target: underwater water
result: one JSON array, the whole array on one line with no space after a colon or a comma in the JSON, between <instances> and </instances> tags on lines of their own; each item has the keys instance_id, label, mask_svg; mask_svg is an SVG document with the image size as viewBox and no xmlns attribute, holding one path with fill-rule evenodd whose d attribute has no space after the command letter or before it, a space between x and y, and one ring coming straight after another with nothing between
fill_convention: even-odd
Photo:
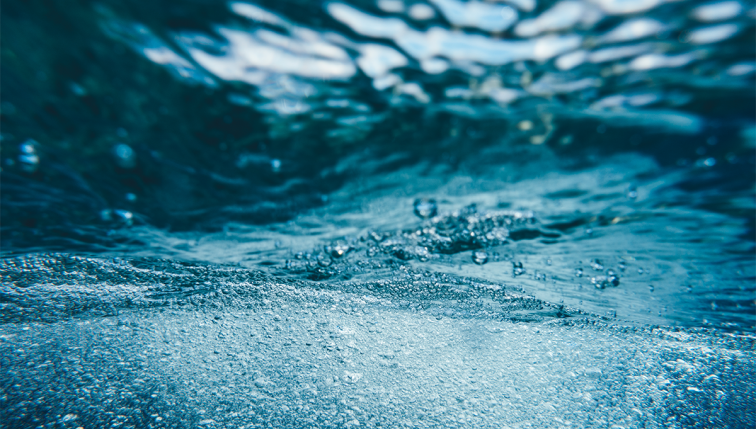
<instances>
[{"instance_id":1,"label":"underwater water","mask_svg":"<svg viewBox=\"0 0 756 429\"><path fill-rule=\"evenodd\" d=\"M756 9L753 1L632 0L368 1L60 1L16 0L3 3L0 61L0 428L260 428L264 427L549 428L750 428L756 425Z\"/></svg>"}]
</instances>

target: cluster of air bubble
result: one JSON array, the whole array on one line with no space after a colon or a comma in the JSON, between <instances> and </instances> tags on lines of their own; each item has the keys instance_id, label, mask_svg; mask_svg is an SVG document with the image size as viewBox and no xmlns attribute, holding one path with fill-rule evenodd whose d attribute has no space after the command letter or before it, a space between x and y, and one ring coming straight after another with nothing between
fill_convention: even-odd
<instances>
[{"instance_id":1,"label":"cluster of air bubble","mask_svg":"<svg viewBox=\"0 0 756 429\"><path fill-rule=\"evenodd\" d=\"M372 233L370 238L375 242L375 247L383 252L405 260L410 259L427 260L430 254L454 254L470 250L478 250L501 245L507 242L511 230L528 226L536 222L533 212L511 211L501 211L479 212L476 205L469 205L460 210L445 214L437 215L435 210L424 206L435 206L434 200L417 200L415 204L415 212L420 218L426 218L421 227L396 234L386 234ZM472 255L476 263L484 263L487 258L483 253L477 252Z\"/></svg>"},{"instance_id":2,"label":"cluster of air bubble","mask_svg":"<svg viewBox=\"0 0 756 429\"><path fill-rule=\"evenodd\" d=\"M310 272L315 273L314 277L330 277L344 269L347 254L359 254L359 264L380 268L384 263L380 257L388 256L393 261L408 261L413 260L425 262L443 255L450 255L470 251L472 262L481 266L489 261L488 249L507 244L511 232L524 229L535 224L536 220L533 212L508 210L480 211L474 204L449 213L438 214L437 203L432 199L418 199L414 205L414 213L423 220L418 227L394 232L381 232L371 231L358 238L336 240L310 252L299 252L286 262L287 269L299 272ZM520 262L514 269L514 276L522 274L525 270Z\"/></svg>"},{"instance_id":3,"label":"cluster of air bubble","mask_svg":"<svg viewBox=\"0 0 756 429\"><path fill-rule=\"evenodd\" d=\"M597 289L605 289L608 287L618 287L620 284L620 278L618 273L612 268L605 268L602 262L598 259L590 260L590 268L597 274L590 276L591 284ZM585 274L583 268L577 268L575 271L575 277L583 277ZM620 270L624 270L624 264L620 264Z\"/></svg>"}]
</instances>

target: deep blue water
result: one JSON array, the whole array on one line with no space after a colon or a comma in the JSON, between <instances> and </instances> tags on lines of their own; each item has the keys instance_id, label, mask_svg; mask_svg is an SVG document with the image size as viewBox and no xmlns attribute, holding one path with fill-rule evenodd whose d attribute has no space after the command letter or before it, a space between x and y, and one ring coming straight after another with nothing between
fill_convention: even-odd
<instances>
[{"instance_id":1,"label":"deep blue water","mask_svg":"<svg viewBox=\"0 0 756 429\"><path fill-rule=\"evenodd\" d=\"M623 428L752 427L756 422L756 80L756 4L742 1L578 0L274 2L166 1L18 1L3 3L0 63L0 277L0 427L582 427Z\"/></svg>"}]
</instances>

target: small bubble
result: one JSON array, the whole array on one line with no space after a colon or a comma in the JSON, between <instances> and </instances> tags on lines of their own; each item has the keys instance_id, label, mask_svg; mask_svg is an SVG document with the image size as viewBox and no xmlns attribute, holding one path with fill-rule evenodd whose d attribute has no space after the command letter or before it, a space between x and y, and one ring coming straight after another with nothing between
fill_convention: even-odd
<instances>
[{"instance_id":1,"label":"small bubble","mask_svg":"<svg viewBox=\"0 0 756 429\"><path fill-rule=\"evenodd\" d=\"M20 151L25 154L34 154L35 152L35 145L37 144L35 140L29 139L20 145L19 148Z\"/></svg>"},{"instance_id":2,"label":"small bubble","mask_svg":"<svg viewBox=\"0 0 756 429\"><path fill-rule=\"evenodd\" d=\"M117 144L113 149L113 154L115 158L116 164L122 168L126 169L130 169L136 167L136 154L132 148L128 145L124 144Z\"/></svg>"},{"instance_id":3,"label":"small bubble","mask_svg":"<svg viewBox=\"0 0 756 429\"><path fill-rule=\"evenodd\" d=\"M325 255L319 254L317 257L317 263L322 267L328 267L333 263L331 259Z\"/></svg>"},{"instance_id":4,"label":"small bubble","mask_svg":"<svg viewBox=\"0 0 756 429\"><path fill-rule=\"evenodd\" d=\"M637 272L639 273L637 274L643 274L644 272L645 271L641 268L638 268Z\"/></svg>"},{"instance_id":5,"label":"small bubble","mask_svg":"<svg viewBox=\"0 0 756 429\"><path fill-rule=\"evenodd\" d=\"M429 199L419 198L414 201L414 213L422 219L426 219L431 218L437 215L437 204L435 199Z\"/></svg>"},{"instance_id":6,"label":"small bubble","mask_svg":"<svg viewBox=\"0 0 756 429\"><path fill-rule=\"evenodd\" d=\"M604 267L601 261L597 259L593 260L591 260L590 263L591 267L596 271L603 271Z\"/></svg>"},{"instance_id":7,"label":"small bubble","mask_svg":"<svg viewBox=\"0 0 756 429\"><path fill-rule=\"evenodd\" d=\"M114 210L113 213L125 224L129 226L133 225L133 215L130 211L122 210Z\"/></svg>"},{"instance_id":8,"label":"small bubble","mask_svg":"<svg viewBox=\"0 0 756 429\"><path fill-rule=\"evenodd\" d=\"M715 164L716 166L716 159L714 158L706 158L708 159L704 160L703 164L708 167L713 167Z\"/></svg>"},{"instance_id":9,"label":"small bubble","mask_svg":"<svg viewBox=\"0 0 756 429\"><path fill-rule=\"evenodd\" d=\"M654 292L655 288L653 285L649 285L649 290L650 292Z\"/></svg>"},{"instance_id":10,"label":"small bubble","mask_svg":"<svg viewBox=\"0 0 756 429\"><path fill-rule=\"evenodd\" d=\"M430 254L427 248L423 246L416 246L414 250L415 257L420 261L422 262L426 262L430 258Z\"/></svg>"},{"instance_id":11,"label":"small bubble","mask_svg":"<svg viewBox=\"0 0 756 429\"><path fill-rule=\"evenodd\" d=\"M598 289L604 289L608 286L608 282L606 282L606 277L602 276L597 276L599 277L592 277L591 279L591 283Z\"/></svg>"},{"instance_id":12,"label":"small bubble","mask_svg":"<svg viewBox=\"0 0 756 429\"><path fill-rule=\"evenodd\" d=\"M579 268L575 270L575 276L577 277L581 277L583 276L583 272L582 268Z\"/></svg>"},{"instance_id":13,"label":"small bubble","mask_svg":"<svg viewBox=\"0 0 756 429\"><path fill-rule=\"evenodd\" d=\"M610 269L608 270L607 271L607 280L611 286L616 287L620 286L620 281L619 277L616 273L616 272L611 269Z\"/></svg>"},{"instance_id":14,"label":"small bubble","mask_svg":"<svg viewBox=\"0 0 756 429\"><path fill-rule=\"evenodd\" d=\"M136 202L137 198L137 196L133 193L128 193L125 195L125 199L129 202Z\"/></svg>"},{"instance_id":15,"label":"small bubble","mask_svg":"<svg viewBox=\"0 0 756 429\"><path fill-rule=\"evenodd\" d=\"M277 173L280 171L282 164L280 160L278 159L272 159L270 162L271 168L273 172Z\"/></svg>"},{"instance_id":16,"label":"small bubble","mask_svg":"<svg viewBox=\"0 0 756 429\"><path fill-rule=\"evenodd\" d=\"M516 277L525 273L525 270L521 261L511 263L513 264L513 276Z\"/></svg>"},{"instance_id":17,"label":"small bubble","mask_svg":"<svg viewBox=\"0 0 756 429\"><path fill-rule=\"evenodd\" d=\"M483 265L488 262L488 255L486 251L484 250L477 250L472 252L472 259L475 264L479 265Z\"/></svg>"},{"instance_id":18,"label":"small bubble","mask_svg":"<svg viewBox=\"0 0 756 429\"><path fill-rule=\"evenodd\" d=\"M628 199L635 200L638 196L637 190L634 186L630 186L628 189L628 190L626 195Z\"/></svg>"},{"instance_id":19,"label":"small bubble","mask_svg":"<svg viewBox=\"0 0 756 429\"><path fill-rule=\"evenodd\" d=\"M340 258L350 251L351 247L345 242L341 240L335 242L331 245L326 247L326 252L330 254L334 258Z\"/></svg>"},{"instance_id":20,"label":"small bubble","mask_svg":"<svg viewBox=\"0 0 756 429\"><path fill-rule=\"evenodd\" d=\"M495 227L485 235L486 240L496 243L500 243L505 242L509 234L509 230L505 228L501 227Z\"/></svg>"},{"instance_id":21,"label":"small bubble","mask_svg":"<svg viewBox=\"0 0 756 429\"><path fill-rule=\"evenodd\" d=\"M18 161L21 165L22 170L28 173L34 173L38 168L40 159L36 152L37 141L30 139L20 145L19 149L21 153L18 157Z\"/></svg>"}]
</instances>

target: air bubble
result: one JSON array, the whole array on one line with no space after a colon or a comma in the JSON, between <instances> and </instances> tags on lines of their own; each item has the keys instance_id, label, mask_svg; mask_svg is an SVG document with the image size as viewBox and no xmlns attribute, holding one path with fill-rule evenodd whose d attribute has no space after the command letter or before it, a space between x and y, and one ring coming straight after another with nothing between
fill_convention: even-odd
<instances>
[{"instance_id":1,"label":"air bubble","mask_svg":"<svg viewBox=\"0 0 756 429\"><path fill-rule=\"evenodd\" d=\"M317 259L317 263L322 267L329 267L333 262L330 258L322 254L319 254L316 259Z\"/></svg>"},{"instance_id":2,"label":"air bubble","mask_svg":"<svg viewBox=\"0 0 756 429\"><path fill-rule=\"evenodd\" d=\"M594 286L595 288L600 289L604 289L607 287L608 283L605 276L599 276L597 277L593 277L591 278L591 282Z\"/></svg>"},{"instance_id":3,"label":"air bubble","mask_svg":"<svg viewBox=\"0 0 756 429\"><path fill-rule=\"evenodd\" d=\"M619 278L615 275L608 276L597 276L591 278L591 282L595 288L600 289L604 289L608 287L617 287L620 283Z\"/></svg>"},{"instance_id":4,"label":"air bubble","mask_svg":"<svg viewBox=\"0 0 756 429\"><path fill-rule=\"evenodd\" d=\"M607 280L611 286L616 287L620 286L620 280L618 276L611 270L610 269L607 276Z\"/></svg>"},{"instance_id":5,"label":"air bubble","mask_svg":"<svg viewBox=\"0 0 756 429\"><path fill-rule=\"evenodd\" d=\"M118 209L113 211L113 214L115 214L119 220L123 222L125 225L130 226L133 224L134 216L132 215L134 214L129 211L123 210L118 210Z\"/></svg>"},{"instance_id":6,"label":"air bubble","mask_svg":"<svg viewBox=\"0 0 756 429\"><path fill-rule=\"evenodd\" d=\"M489 259L487 252L484 250L477 250L472 253L472 259L475 264L479 265L483 265L488 262L488 257Z\"/></svg>"},{"instance_id":7,"label":"air bubble","mask_svg":"<svg viewBox=\"0 0 756 429\"><path fill-rule=\"evenodd\" d=\"M136 158L136 154L130 146L126 144L119 144L113 147L113 155L114 155L116 164L120 167L126 169L130 169L135 167L137 162Z\"/></svg>"},{"instance_id":8,"label":"air bubble","mask_svg":"<svg viewBox=\"0 0 756 429\"><path fill-rule=\"evenodd\" d=\"M517 262L513 262L513 276L516 277L525 273L525 270L523 266L522 262L518 261Z\"/></svg>"},{"instance_id":9,"label":"air bubble","mask_svg":"<svg viewBox=\"0 0 756 429\"><path fill-rule=\"evenodd\" d=\"M613 269L608 269L607 272L607 279L610 285L614 287L618 287L620 285L620 281L619 276Z\"/></svg>"},{"instance_id":10,"label":"air bubble","mask_svg":"<svg viewBox=\"0 0 756 429\"><path fill-rule=\"evenodd\" d=\"M427 248L423 246L416 246L414 252L417 259L422 262L426 262L430 258L430 254Z\"/></svg>"},{"instance_id":11,"label":"air bubble","mask_svg":"<svg viewBox=\"0 0 756 429\"><path fill-rule=\"evenodd\" d=\"M325 250L331 257L336 258L340 258L350 251L351 247L345 242L340 240L336 242L329 246L326 246Z\"/></svg>"},{"instance_id":12,"label":"air bubble","mask_svg":"<svg viewBox=\"0 0 756 429\"><path fill-rule=\"evenodd\" d=\"M33 173L37 171L39 163L39 157L36 152L37 141L30 139L20 145L19 149L21 153L18 157L18 160L21 166L22 170L28 173Z\"/></svg>"},{"instance_id":13,"label":"air bubble","mask_svg":"<svg viewBox=\"0 0 756 429\"><path fill-rule=\"evenodd\" d=\"M426 219L431 218L437 215L437 204L435 199L429 199L419 198L414 201L414 213L422 219Z\"/></svg>"}]
</instances>

